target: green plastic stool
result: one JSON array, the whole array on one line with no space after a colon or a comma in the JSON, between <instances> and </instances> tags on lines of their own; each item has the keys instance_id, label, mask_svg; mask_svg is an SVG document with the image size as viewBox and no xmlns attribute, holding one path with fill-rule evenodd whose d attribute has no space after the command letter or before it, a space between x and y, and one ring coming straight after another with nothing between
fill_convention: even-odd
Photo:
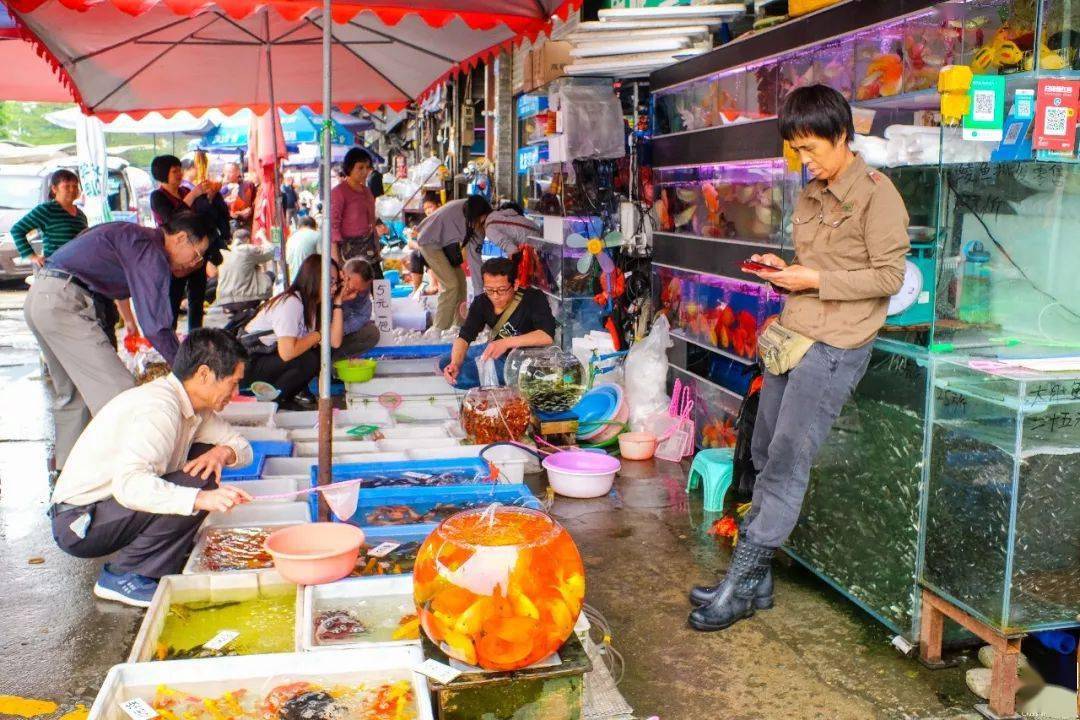
<instances>
[{"instance_id":1,"label":"green plastic stool","mask_svg":"<svg viewBox=\"0 0 1080 720\"><path fill-rule=\"evenodd\" d=\"M708 449L698 452L693 461L687 478L687 492L696 489L699 484L703 484L704 504L704 511L719 512L723 510L725 496L732 483L733 477L733 450L728 447L718 449Z\"/></svg>"}]
</instances>

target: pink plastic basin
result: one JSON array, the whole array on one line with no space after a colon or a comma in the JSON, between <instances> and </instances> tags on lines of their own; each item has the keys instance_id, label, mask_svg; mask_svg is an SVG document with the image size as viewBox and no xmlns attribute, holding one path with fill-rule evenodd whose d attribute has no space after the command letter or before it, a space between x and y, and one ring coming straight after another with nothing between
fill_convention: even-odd
<instances>
[{"instance_id":1,"label":"pink plastic basin","mask_svg":"<svg viewBox=\"0 0 1080 720\"><path fill-rule=\"evenodd\" d=\"M275 568L286 579L297 584L312 585L332 582L348 576L354 570L359 554L359 549L364 540L364 533L357 527L343 523L317 522L287 527L272 533L265 542L265 548L274 560Z\"/></svg>"},{"instance_id":2,"label":"pink plastic basin","mask_svg":"<svg viewBox=\"0 0 1080 720\"><path fill-rule=\"evenodd\" d=\"M542 464L548 475L549 484L558 494L575 498L593 498L602 496L610 492L616 474L622 466L619 460L606 454L583 451L563 451L547 457Z\"/></svg>"}]
</instances>

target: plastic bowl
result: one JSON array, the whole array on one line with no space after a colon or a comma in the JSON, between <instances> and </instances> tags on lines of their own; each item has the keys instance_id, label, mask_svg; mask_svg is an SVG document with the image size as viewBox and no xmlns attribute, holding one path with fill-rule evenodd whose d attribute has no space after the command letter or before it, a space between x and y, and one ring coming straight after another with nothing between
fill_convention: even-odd
<instances>
[{"instance_id":1,"label":"plastic bowl","mask_svg":"<svg viewBox=\"0 0 1080 720\"><path fill-rule=\"evenodd\" d=\"M603 431L606 427L605 422L611 420L616 414L622 399L621 389L616 385L603 384L595 387L587 392L571 411L578 417L579 423L577 434L578 439L587 440Z\"/></svg>"},{"instance_id":2,"label":"plastic bowl","mask_svg":"<svg viewBox=\"0 0 1080 720\"><path fill-rule=\"evenodd\" d=\"M658 441L654 434L643 432L623 433L619 438L620 454L624 460L648 460L654 456Z\"/></svg>"},{"instance_id":3,"label":"plastic bowl","mask_svg":"<svg viewBox=\"0 0 1080 720\"><path fill-rule=\"evenodd\" d=\"M547 457L543 462L543 467L547 472L549 483L555 492L564 496L576 498L594 498L608 494L613 486L615 476L621 467L620 461L606 454L586 451L563 451Z\"/></svg>"},{"instance_id":4,"label":"plastic bowl","mask_svg":"<svg viewBox=\"0 0 1080 720\"><path fill-rule=\"evenodd\" d=\"M262 381L256 381L251 384L251 390L257 400L261 402L271 402L277 399L281 393L280 389L276 388L272 384Z\"/></svg>"},{"instance_id":5,"label":"plastic bowl","mask_svg":"<svg viewBox=\"0 0 1080 720\"><path fill-rule=\"evenodd\" d=\"M359 554L359 549L364 540L364 532L357 527L343 523L319 522L291 526L272 533L265 541L265 549L273 558L276 570L288 581L302 585L314 585L333 582L349 575L355 567Z\"/></svg>"},{"instance_id":6,"label":"plastic bowl","mask_svg":"<svg viewBox=\"0 0 1080 720\"><path fill-rule=\"evenodd\" d=\"M377 365L377 361L370 359L358 359L337 360L333 366L336 373L339 379L346 383L362 383L370 381L374 376Z\"/></svg>"},{"instance_id":7,"label":"plastic bowl","mask_svg":"<svg viewBox=\"0 0 1080 720\"><path fill-rule=\"evenodd\" d=\"M626 423L629 418L629 406L625 401L621 401L616 415L597 433L591 435L586 441L591 444L602 445L614 440L617 437L626 429Z\"/></svg>"}]
</instances>

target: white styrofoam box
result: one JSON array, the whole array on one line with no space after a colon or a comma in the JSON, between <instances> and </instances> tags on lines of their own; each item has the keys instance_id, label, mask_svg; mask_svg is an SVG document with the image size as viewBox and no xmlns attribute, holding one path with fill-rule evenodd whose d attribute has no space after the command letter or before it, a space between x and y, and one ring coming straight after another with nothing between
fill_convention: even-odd
<instances>
[{"instance_id":1,"label":"white styrofoam box","mask_svg":"<svg viewBox=\"0 0 1080 720\"><path fill-rule=\"evenodd\" d=\"M375 647L419 646L420 640L409 640L378 642L335 643L330 645L317 645L314 636L315 606L321 602L339 600L343 603L389 596L406 596L411 602L413 595L413 577L410 573L404 575L351 578L332 583L305 587L303 593L303 611L300 615L299 627L300 647L306 651L333 651L350 648Z\"/></svg>"},{"instance_id":2,"label":"white styrofoam box","mask_svg":"<svg viewBox=\"0 0 1080 720\"><path fill-rule=\"evenodd\" d=\"M244 490L254 496L275 495L286 493L294 493L310 485L310 476L299 474L293 477L282 476L278 477L267 477L255 480L243 481L225 481L222 485L233 485ZM257 497L253 501L258 503L265 502L270 503L293 502L304 499L300 496L289 498L263 500Z\"/></svg>"},{"instance_id":3,"label":"white styrofoam box","mask_svg":"<svg viewBox=\"0 0 1080 720\"><path fill-rule=\"evenodd\" d=\"M379 360L375 372L375 377L384 378L404 376L427 375L438 375L438 364L436 358L421 358L419 359L397 359Z\"/></svg>"},{"instance_id":4,"label":"white styrofoam box","mask_svg":"<svg viewBox=\"0 0 1080 720\"><path fill-rule=\"evenodd\" d=\"M249 441L289 441L288 431L284 429L259 426L234 426L234 429L243 437Z\"/></svg>"},{"instance_id":5,"label":"white styrofoam box","mask_svg":"<svg viewBox=\"0 0 1080 720\"><path fill-rule=\"evenodd\" d=\"M457 395L457 390L440 375L433 375L427 376L414 376L405 381L399 378L383 377L376 377L366 383L346 383L346 391L348 395L376 398L385 393L392 392L402 396L453 396Z\"/></svg>"},{"instance_id":6,"label":"white styrofoam box","mask_svg":"<svg viewBox=\"0 0 1080 720\"><path fill-rule=\"evenodd\" d=\"M288 431L288 439L295 443L304 442L318 442L318 427L302 428L292 429ZM348 433L346 429L335 428L332 433L332 439L335 441L349 441L357 439Z\"/></svg>"},{"instance_id":7,"label":"white styrofoam box","mask_svg":"<svg viewBox=\"0 0 1080 720\"><path fill-rule=\"evenodd\" d=\"M304 476L310 479L310 470L312 466L317 465L317 457L294 457L286 458L267 458L262 475L263 479L272 478ZM410 459L405 452L342 453L333 452L333 464L381 462L396 462Z\"/></svg>"},{"instance_id":8,"label":"white styrofoam box","mask_svg":"<svg viewBox=\"0 0 1080 720\"><path fill-rule=\"evenodd\" d=\"M152 699L158 685L164 684L173 689L202 696L216 697L241 687L263 694L276 681L287 678L290 683L304 679L323 685L351 685L406 681L412 682L418 720L434 720L428 685L423 676L411 670L424 660L419 646L363 648L338 651L329 664L329 656L321 653L290 653L116 665L110 669L88 715L88 720L130 720L119 705L134 698Z\"/></svg>"},{"instance_id":9,"label":"white styrofoam box","mask_svg":"<svg viewBox=\"0 0 1080 720\"><path fill-rule=\"evenodd\" d=\"M346 429L362 425L376 425L380 427L392 427L394 423L390 410L377 403L368 403L361 406L352 406L345 410L334 410L334 423L335 427Z\"/></svg>"},{"instance_id":10,"label":"white styrofoam box","mask_svg":"<svg viewBox=\"0 0 1080 720\"><path fill-rule=\"evenodd\" d=\"M500 472L498 482L505 484L519 484L524 482L524 477L528 469L531 456L524 452L507 446L499 446L488 451L486 457ZM462 445L456 447L408 450L409 458L415 460L434 460L479 457L485 445ZM540 469L537 463L536 472Z\"/></svg>"},{"instance_id":11,"label":"white styrofoam box","mask_svg":"<svg viewBox=\"0 0 1080 720\"><path fill-rule=\"evenodd\" d=\"M236 426L256 426L269 427L274 416L277 411L277 403L271 402L230 402L223 410L218 413L221 418L230 424Z\"/></svg>"},{"instance_id":12,"label":"white styrofoam box","mask_svg":"<svg viewBox=\"0 0 1080 720\"><path fill-rule=\"evenodd\" d=\"M332 449L334 456L342 454L355 454L375 452L382 450L394 450L398 448L382 448L374 441L360 441L353 439L339 441L335 439L332 443ZM296 442L294 446L294 455L298 457L317 457L319 442Z\"/></svg>"},{"instance_id":13,"label":"white styrofoam box","mask_svg":"<svg viewBox=\"0 0 1080 720\"><path fill-rule=\"evenodd\" d=\"M443 423L454 418L456 410L452 410L444 405L440 404L433 404L426 401L420 402L405 402L394 411L395 418L399 424L422 423Z\"/></svg>"},{"instance_id":14,"label":"white styrofoam box","mask_svg":"<svg viewBox=\"0 0 1080 720\"><path fill-rule=\"evenodd\" d=\"M316 428L318 421L318 411L282 411L275 414L273 421L273 426L279 428L290 430L301 428Z\"/></svg>"},{"instance_id":15,"label":"white styrofoam box","mask_svg":"<svg viewBox=\"0 0 1080 720\"><path fill-rule=\"evenodd\" d=\"M297 524L310 522L310 513L306 502L296 501L283 503L253 503L240 505L227 512L209 512L201 528L230 527L250 527L283 524Z\"/></svg>"},{"instance_id":16,"label":"white styrofoam box","mask_svg":"<svg viewBox=\"0 0 1080 720\"><path fill-rule=\"evenodd\" d=\"M454 438L459 440L464 438L465 434L459 422L455 420L450 420L438 426L430 425L403 424L392 428L380 429L379 434L383 440L393 440L419 438Z\"/></svg>"},{"instance_id":17,"label":"white styrofoam box","mask_svg":"<svg viewBox=\"0 0 1080 720\"><path fill-rule=\"evenodd\" d=\"M408 451L413 449L454 447L460 445L460 442L456 439L445 437L441 438L435 437L434 438L392 439L376 441L380 451Z\"/></svg>"},{"instance_id":18,"label":"white styrofoam box","mask_svg":"<svg viewBox=\"0 0 1080 720\"><path fill-rule=\"evenodd\" d=\"M267 570L245 574L209 573L200 574L166 576L160 580L150 605L143 619L134 643L127 659L128 663L148 662L153 658L157 642L164 628L169 609L173 604L196 602L234 602L254 599L260 596L291 593L296 597L295 649L300 650L300 620L303 616L304 589L287 581L275 571Z\"/></svg>"}]
</instances>

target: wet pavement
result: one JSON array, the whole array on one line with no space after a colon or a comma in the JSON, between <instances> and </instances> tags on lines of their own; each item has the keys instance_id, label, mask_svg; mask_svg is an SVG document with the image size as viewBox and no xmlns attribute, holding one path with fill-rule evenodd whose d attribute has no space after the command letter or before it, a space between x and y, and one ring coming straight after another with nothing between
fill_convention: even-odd
<instances>
[{"instance_id":1,"label":"wet pavement","mask_svg":"<svg viewBox=\"0 0 1080 720\"><path fill-rule=\"evenodd\" d=\"M698 634L685 627L687 588L726 564L727 553L702 531L710 521L682 491L684 476L678 465L628 462L612 496L594 500L557 499L552 509L575 537L585 561L588 580L587 601L604 615L613 629L612 642L626 660L621 690L640 718L658 715L662 720L819 718L835 720L966 718L974 697L964 688L962 669L930 672L893 650L887 630L800 567L780 559L776 574L776 607L721 633ZM22 319L22 291L0 286L0 542L3 631L0 635L0 694L55 701L57 718L81 704L89 707L108 668L126 659L143 611L93 599L91 590L101 563L67 557L54 546L46 514L47 492L46 457L50 440L49 401L33 340ZM0 697L0 718L18 716L6 713Z\"/></svg>"}]
</instances>

